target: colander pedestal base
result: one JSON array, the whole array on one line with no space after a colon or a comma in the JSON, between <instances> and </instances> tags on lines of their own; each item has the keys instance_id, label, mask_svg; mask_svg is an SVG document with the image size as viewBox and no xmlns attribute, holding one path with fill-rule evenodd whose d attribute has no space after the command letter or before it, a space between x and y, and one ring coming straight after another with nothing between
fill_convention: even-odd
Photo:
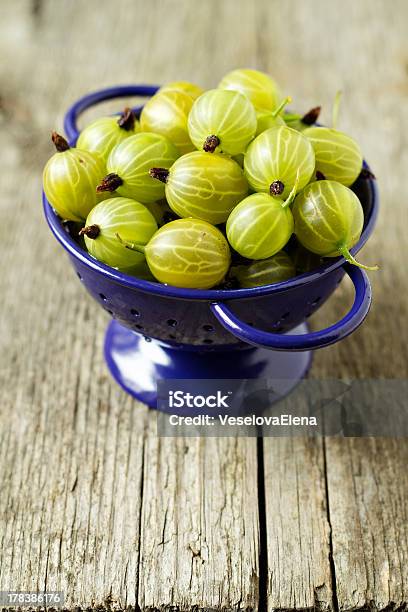
<instances>
[{"instance_id":1,"label":"colander pedestal base","mask_svg":"<svg viewBox=\"0 0 408 612\"><path fill-rule=\"evenodd\" d=\"M276 351L248 346L248 348L231 348L227 350L199 350L193 347L173 347L139 335L113 320L108 327L105 338L105 358L111 374L121 387L134 397L153 408L157 408L157 379L250 379L261 378L279 381L279 395L283 396L289 393L306 374L311 364L312 351L292 352ZM307 333L308 328L305 323L290 332L300 334Z\"/></svg>"}]
</instances>

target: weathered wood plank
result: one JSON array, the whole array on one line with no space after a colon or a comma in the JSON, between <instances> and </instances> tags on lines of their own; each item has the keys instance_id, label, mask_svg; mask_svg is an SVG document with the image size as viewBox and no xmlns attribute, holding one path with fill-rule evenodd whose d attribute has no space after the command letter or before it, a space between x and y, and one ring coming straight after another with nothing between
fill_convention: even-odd
<instances>
[{"instance_id":1,"label":"weathered wood plank","mask_svg":"<svg viewBox=\"0 0 408 612\"><path fill-rule=\"evenodd\" d=\"M1 206L8 223L2 223L2 299L0 372L2 376L1 436L1 535L0 582L2 589L60 589L65 592L68 607L104 605L113 599L121 607L136 604L144 422L147 412L142 406L136 419L133 402L122 394L108 381L102 357L103 332L107 319L82 292L65 258L50 238L42 218L40 199L41 166L51 150L44 137L72 96L68 90L69 78L63 70L70 47L75 48L70 32L64 34L65 46L58 41L63 13L47 14L45 2L34 20L30 12L31 2L17 2L2 9L10 11L2 39L1 89L2 93L2 144L6 151Z\"/></svg>"},{"instance_id":2,"label":"weathered wood plank","mask_svg":"<svg viewBox=\"0 0 408 612\"><path fill-rule=\"evenodd\" d=\"M325 482L325 470L321 439L311 440L300 438L273 438L264 440L266 532L267 536L268 580L268 610L281 610L308 609L327 610L332 609L332 580L329 560L330 548L330 532L327 517Z\"/></svg>"},{"instance_id":3,"label":"weathered wood plank","mask_svg":"<svg viewBox=\"0 0 408 612\"><path fill-rule=\"evenodd\" d=\"M213 438L159 439L152 435L148 439L145 456L140 573L140 604L142 608L188 610L193 606L199 609L256 609L258 600L259 553L258 514L255 474L257 470L256 444L253 439Z\"/></svg>"},{"instance_id":4,"label":"weathered wood plank","mask_svg":"<svg viewBox=\"0 0 408 612\"><path fill-rule=\"evenodd\" d=\"M404 440L381 439L365 439L331 440L327 447L328 490L330 509L330 520L333 532L333 554L336 568L337 594L342 610L351 610L371 608L377 610L406 608L408 596L408 540L407 536L408 514L408 446Z\"/></svg>"},{"instance_id":5,"label":"weathered wood plank","mask_svg":"<svg viewBox=\"0 0 408 612\"><path fill-rule=\"evenodd\" d=\"M36 308L48 321L46 333L40 328L35 332L36 364L32 355L19 355L18 365L2 371L1 451L2 455L0 510L2 541L0 563L0 583L3 589L56 589L65 591L68 605L89 606L93 601L103 603L109 594L105 581L108 576L111 592L122 606L136 603L143 448L143 433L147 410L141 406L137 414L133 402L113 387L104 372L101 343L106 318L92 315L93 305L86 300L76 304L76 288L70 278L61 297L57 288L43 293ZM53 272L62 275L64 264L60 259ZM49 317L56 305L59 309L59 317ZM74 335L67 333L67 323L77 330ZM47 341L39 341L42 334Z\"/></svg>"},{"instance_id":6,"label":"weathered wood plank","mask_svg":"<svg viewBox=\"0 0 408 612\"><path fill-rule=\"evenodd\" d=\"M259 20L262 46L270 52L264 55L265 66L274 72L295 99L305 100L307 105L323 104L323 120L329 123L331 105L335 90L341 88L344 93L339 126L355 135L377 176L382 198L382 213L375 233L361 256L364 261L381 263L381 272L370 275L374 296L373 308L363 327L343 342L315 354L311 376L317 378L380 378L406 377L408 357L405 338L401 331L406 325L408 307L400 292L407 288L406 272L400 264L401 250L407 243L404 227L397 222L404 214L406 160L403 153L402 136L408 127L405 109L408 83L406 73L408 55L404 39L404 25L408 17L407 3L396 1L391 12L389 4L380 0L371 3L345 1L328 4L317 0L304 3L292 1L274 5L273 11L265 4ZM293 465L286 469L289 482L287 497L306 484L312 504L297 508L292 499L291 510L275 519L268 515L269 599L273 607L292 607L300 589L290 599L287 588L277 591L277 580L293 571L293 553L289 558L278 554L282 541L288 546L297 546L297 578L306 575L309 557L313 558L311 578L303 600L309 606L313 604L312 587L316 583L314 573L322 564L322 555L311 555L315 539L307 540L317 520L327 536L327 526L331 531L338 608L344 610L373 606L379 609L408 602L406 544L408 540L406 466L406 441L326 440L328 501L330 521L325 520L323 505L314 509L313 501L323 485L320 479L312 483L313 464L311 455L319 466L322 460L314 442L265 439L264 444L266 470L271 473L285 449L293 451ZM315 329L322 328L342 316L353 300L351 284L344 281L335 297L314 316L312 322ZM275 508L279 504L276 486L266 486L266 505ZM321 552L325 557L331 548L326 536L321 537ZM301 481L295 479L299 469L300 457L305 461ZM293 529L297 519L303 530ZM277 23L288 24L282 29L274 27ZM289 44L284 40L289 30L291 34ZM277 65L273 60L275 47L278 56ZM282 523L282 527L275 528L274 521ZM273 27L273 41L269 35ZM299 547L303 539L302 555ZM303 584L301 579L293 584Z\"/></svg>"},{"instance_id":7,"label":"weathered wood plank","mask_svg":"<svg viewBox=\"0 0 408 612\"><path fill-rule=\"evenodd\" d=\"M0 582L2 588L60 589L65 591L68 607L151 606L256 608L258 593L258 540L256 440L157 441L154 415L128 398L107 378L101 352L106 316L85 296L55 241L49 235L41 215L39 194L42 164L51 152L46 133L61 122L62 112L79 94L116 82L139 81L159 82L184 77L209 85L215 81L212 72L221 42L208 18L207 9L196 3L193 11L188 3L162 2L122 2L120 12L113 3L101 12L99 1L86 2L66 3L41 2L33 13L31 3L21 1L3 10L6 35L0 42L1 54L6 60L0 72L5 125L2 137L8 151L6 180L1 200L9 224L0 226L5 274L1 277L3 302L1 369L4 388L1 417L0 515L2 520ZM197 44L197 57L175 43L181 20ZM158 536L163 517L160 504L161 487L163 498L175 513L166 519L171 538L162 546ZM229 1L226 16L215 26L221 30L233 10ZM234 55L232 43L224 46L226 63ZM176 586L171 593L171 572L176 571ZM212 17L217 16L217 3L211 2ZM140 515L143 502L143 536L140 531ZM41 67L41 79L35 78L35 66ZM249 36L243 54L253 43ZM70 26L61 35L61 23ZM162 482L167 468L169 484ZM203 61L212 53L212 64ZM148 521L151 512L158 523Z\"/></svg>"}]
</instances>

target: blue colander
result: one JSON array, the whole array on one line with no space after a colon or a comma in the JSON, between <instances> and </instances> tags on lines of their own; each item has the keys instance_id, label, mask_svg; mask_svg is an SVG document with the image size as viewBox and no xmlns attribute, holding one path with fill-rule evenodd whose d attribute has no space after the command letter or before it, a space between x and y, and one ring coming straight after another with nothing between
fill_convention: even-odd
<instances>
[{"instance_id":1,"label":"blue colander","mask_svg":"<svg viewBox=\"0 0 408 612\"><path fill-rule=\"evenodd\" d=\"M283 391L288 392L306 373L310 365L312 351L338 342L356 330L367 316L371 301L371 288L366 273L359 268L349 265L342 257L331 259L315 270L284 282L249 289L209 290L182 289L143 280L121 273L92 258L67 232L57 215L43 195L44 212L51 231L66 251L80 281L91 295L112 317L105 337L105 356L110 371L119 384L134 396L151 406L156 407L158 379L249 379L267 377L286 381ZM321 331L308 332L307 319L331 296L345 274L349 275L355 287L355 299L350 311L338 322ZM95 104L109 99L132 96L150 97L158 90L157 86L129 85L101 90L79 99L68 111L65 118L65 132L72 146L78 137L77 119L82 112ZM360 178L354 186L364 209L365 225L359 242L351 251L355 255L366 242L373 230L378 212L378 194L374 178Z\"/></svg>"}]
</instances>

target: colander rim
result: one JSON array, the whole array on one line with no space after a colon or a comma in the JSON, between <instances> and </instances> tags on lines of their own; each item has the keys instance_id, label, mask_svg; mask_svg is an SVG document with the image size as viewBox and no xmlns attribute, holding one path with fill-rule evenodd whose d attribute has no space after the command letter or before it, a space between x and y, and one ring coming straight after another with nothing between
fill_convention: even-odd
<instances>
[{"instance_id":1,"label":"colander rim","mask_svg":"<svg viewBox=\"0 0 408 612\"><path fill-rule=\"evenodd\" d=\"M234 289L211 289L205 290L180 288L140 279L121 272L100 262L87 253L64 229L58 216L48 201L43 191L42 195L45 217L54 236L67 252L95 272L121 285L147 293L174 298L200 300L215 302L237 299L258 297L286 291L311 283L325 275L329 274L345 263L345 257L331 258L313 271L304 273L282 282L252 288ZM354 255L364 246L372 232L378 215L378 207L379 201L376 180L372 178L367 178L372 197L372 206L359 241L350 251ZM369 165L364 161L363 167L369 171Z\"/></svg>"}]
</instances>

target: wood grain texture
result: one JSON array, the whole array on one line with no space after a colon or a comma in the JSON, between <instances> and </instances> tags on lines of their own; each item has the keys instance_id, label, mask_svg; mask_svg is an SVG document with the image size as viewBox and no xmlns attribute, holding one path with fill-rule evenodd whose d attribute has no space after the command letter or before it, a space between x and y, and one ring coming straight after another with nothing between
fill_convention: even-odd
<instances>
[{"instance_id":1,"label":"wood grain texture","mask_svg":"<svg viewBox=\"0 0 408 612\"><path fill-rule=\"evenodd\" d=\"M275 438L264 440L267 551L268 567L268 610L287 610L302 609L330 610L333 606L331 569L329 560L330 550L330 535L327 517L323 444L321 439L311 440L300 438Z\"/></svg>"},{"instance_id":2,"label":"wood grain texture","mask_svg":"<svg viewBox=\"0 0 408 612\"><path fill-rule=\"evenodd\" d=\"M158 438L151 434L147 442L144 480L140 572L140 606L149 609L189 609L193 604L199 608L256 610L258 599L258 558L259 554L258 513L255 475L257 471L256 445L253 439L214 438L190 439ZM241 582L237 584L236 575L240 576Z\"/></svg>"},{"instance_id":3,"label":"wood grain texture","mask_svg":"<svg viewBox=\"0 0 408 612\"><path fill-rule=\"evenodd\" d=\"M407 159L406 152L408 80L407 76L408 52L403 33L408 7L404 1L394 3L392 12L387 2L335 2L328 4L313 0L304 3L291 1L274 5L274 11L265 3L259 15L260 40L264 50L262 67L274 72L292 96L305 101L305 107L323 104L322 120L330 123L330 110L335 90L342 89L343 97L339 126L357 138L378 179L381 197L381 211L376 231L361 255L362 260L381 264L380 273L370 275L374 297L372 309L364 325L350 337L338 344L315 353L312 378L406 378L408 358L405 334L408 306L403 294L407 289L407 273L400 260L406 256L408 243L403 225L397 221L403 217L407 191L405 178ZM293 567L293 554L288 558L277 553L282 547L274 525L268 527L269 597L272 607L294 608L294 596L308 607L313 606L313 589L324 575L326 588L331 585L322 559L333 556L332 580L336 591L335 605L341 610L368 608L381 609L406 605L408 598L406 543L408 539L406 515L408 492L406 481L406 441L338 440L328 438L323 448L317 449L314 442L293 441L292 457L303 457L301 480L296 482L299 471L298 461L289 464L289 493L305 485L311 500L306 507L290 504L291 512L284 514L284 523L278 531L286 545L299 548L307 540L306 554L297 554L298 589L277 589L277 576L288 576ZM321 328L342 316L352 301L352 284L344 281L336 294L312 319L314 329ZM279 470L277 458L289 442L270 438L264 440L265 465ZM316 468L324 459L327 466L325 477L328 493L328 515L317 503L322 487L321 481L313 481ZM266 507L276 507L276 487L266 487ZM319 527L320 555L312 554L316 521ZM313 559L309 580L303 589L302 577L306 575L309 555ZM276 23L289 24L284 29L274 28ZM289 45L284 37L289 30L291 34ZM273 40L268 36L274 27Z\"/></svg>"},{"instance_id":4,"label":"wood grain texture","mask_svg":"<svg viewBox=\"0 0 408 612\"><path fill-rule=\"evenodd\" d=\"M211 88L233 66L255 66L269 71L304 109L321 102L326 123L335 91L342 87L345 96L339 125L358 139L378 178L383 206L376 233L361 255L368 262L379 262L382 270L373 276L374 305L364 326L344 342L316 353L312 377L407 378L408 352L404 334L407 318L407 274L402 264L408 246L405 228L407 147L408 48L406 42L407 2L379 0L341 1L257 0L139 0L54 2L50 0L17 0L0 3L0 147L3 152L0 199L0 345L0 589L60 589L66 592L67 608L216 609L281 609L403 609L408 600L407 444L400 440L263 440L264 481L258 494L257 443L252 439L157 439L154 415L128 397L109 380L102 356L103 333L108 318L83 292L61 251L45 227L40 206L41 168L51 152L47 134L61 123L63 112L74 99L90 90L122 82L161 82L183 78ZM334 298L313 317L313 325L320 328L343 314L352 299L351 286L344 282Z\"/></svg>"},{"instance_id":5,"label":"wood grain texture","mask_svg":"<svg viewBox=\"0 0 408 612\"><path fill-rule=\"evenodd\" d=\"M408 540L407 536L408 514L408 470L408 444L395 440L373 439L361 439L331 440L327 447L328 493L330 508L330 520L333 532L333 555L335 563L337 584L337 595L342 610L350 610L371 608L377 610L391 609L400 610L407 608L408 562Z\"/></svg>"},{"instance_id":6,"label":"wood grain texture","mask_svg":"<svg viewBox=\"0 0 408 612\"><path fill-rule=\"evenodd\" d=\"M147 6L144 2L122 2L119 13L112 2L101 11L99 2L18 2L1 6L4 35L1 39L2 130L1 145L7 150L0 207L8 224L0 224L2 256L1 372L2 376L0 498L0 589L60 589L65 591L67 608L189 607L256 608L258 597L258 525L256 440L189 440L187 444L172 441L160 443L156 438L155 416L129 398L108 378L102 356L103 331L108 319L83 292L60 249L50 235L42 218L40 203L41 167L51 152L47 134L52 128L61 126L62 112L75 98L89 90L118 82L139 81L161 82L183 76L210 84L213 76L205 70L204 58L209 52L215 36L209 32L206 8L196 5L195 13L184 3L154 1ZM195 60L173 41L182 23L190 32L200 12L202 46ZM157 28L157 16L166 21L166 29ZM204 65L199 77L194 74L196 63ZM61 34L61 23L70 27ZM168 541L161 542L161 529Z\"/></svg>"}]
</instances>

